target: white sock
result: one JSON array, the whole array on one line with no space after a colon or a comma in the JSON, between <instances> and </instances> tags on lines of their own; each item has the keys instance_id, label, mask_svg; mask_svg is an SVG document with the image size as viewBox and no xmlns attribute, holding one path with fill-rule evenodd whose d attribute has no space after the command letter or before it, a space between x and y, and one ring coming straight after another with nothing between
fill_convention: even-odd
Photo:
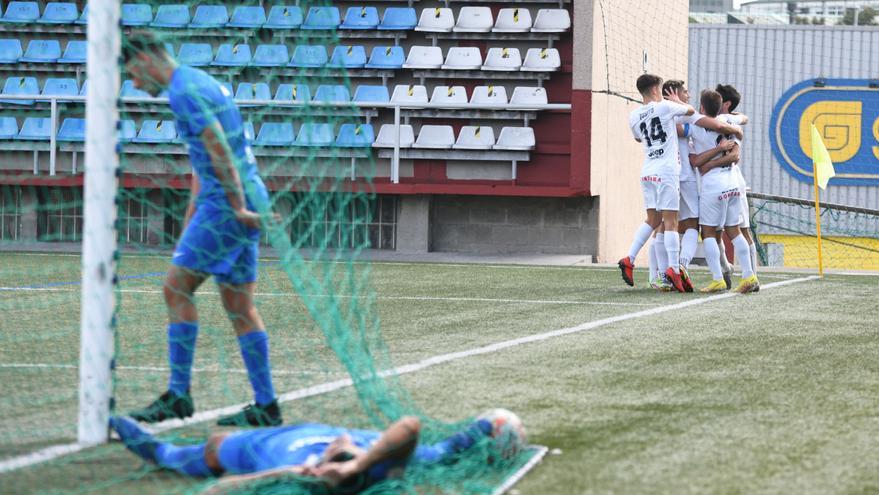
<instances>
[{"instance_id":1,"label":"white sock","mask_svg":"<svg viewBox=\"0 0 879 495\"><path fill-rule=\"evenodd\" d=\"M661 233L658 233L654 239L655 250L657 259L658 269L660 273L664 274L668 267L668 263L667 250L665 247L665 232Z\"/></svg>"},{"instance_id":2,"label":"white sock","mask_svg":"<svg viewBox=\"0 0 879 495\"><path fill-rule=\"evenodd\" d=\"M656 245L655 241L650 244L648 250L649 258L649 282L653 282L657 279L658 271L658 267L656 253Z\"/></svg>"},{"instance_id":3,"label":"white sock","mask_svg":"<svg viewBox=\"0 0 879 495\"><path fill-rule=\"evenodd\" d=\"M726 253L725 246L721 239L719 243L715 238L715 242L718 247L719 257L719 262L723 273L729 272L730 273L732 272L732 268L728 260Z\"/></svg>"},{"instance_id":4,"label":"white sock","mask_svg":"<svg viewBox=\"0 0 879 495\"><path fill-rule=\"evenodd\" d=\"M687 229L683 235L681 243L681 249L680 253L681 263L685 268L689 268L692 259L696 252L698 244L698 231L695 229Z\"/></svg>"},{"instance_id":5,"label":"white sock","mask_svg":"<svg viewBox=\"0 0 879 495\"><path fill-rule=\"evenodd\" d=\"M649 238L654 229L645 223L642 223L636 232L635 236L628 255L633 264L639 252Z\"/></svg>"},{"instance_id":6,"label":"white sock","mask_svg":"<svg viewBox=\"0 0 879 495\"><path fill-rule=\"evenodd\" d=\"M667 264L675 273L679 273L680 261L680 239L677 232L669 232L664 239L664 243L668 258L667 260Z\"/></svg>"},{"instance_id":7,"label":"white sock","mask_svg":"<svg viewBox=\"0 0 879 495\"><path fill-rule=\"evenodd\" d=\"M758 266L757 259L757 252L756 245L752 243L753 244L749 244L749 247L751 262L752 271L756 274L757 264Z\"/></svg>"},{"instance_id":8,"label":"white sock","mask_svg":"<svg viewBox=\"0 0 879 495\"><path fill-rule=\"evenodd\" d=\"M751 262L749 245L742 235L737 235L732 241L734 248L736 257L742 269L742 278L744 279L753 275L754 273L751 267Z\"/></svg>"},{"instance_id":9,"label":"white sock","mask_svg":"<svg viewBox=\"0 0 879 495\"><path fill-rule=\"evenodd\" d=\"M703 243L706 260L711 271L713 280L722 280L723 276L720 261L720 252L715 237L710 237L703 239Z\"/></svg>"}]
</instances>

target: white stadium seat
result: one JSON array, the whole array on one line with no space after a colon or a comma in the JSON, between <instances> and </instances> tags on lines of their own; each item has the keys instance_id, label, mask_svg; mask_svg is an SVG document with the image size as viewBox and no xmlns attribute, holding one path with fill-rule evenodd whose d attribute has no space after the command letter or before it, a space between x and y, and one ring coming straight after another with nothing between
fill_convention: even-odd
<instances>
[{"instance_id":1,"label":"white stadium seat","mask_svg":"<svg viewBox=\"0 0 879 495\"><path fill-rule=\"evenodd\" d=\"M433 69L440 68L443 63L443 56L441 47L416 46L412 46L409 51L406 61L403 65L404 68L411 69Z\"/></svg>"},{"instance_id":2,"label":"white stadium seat","mask_svg":"<svg viewBox=\"0 0 879 495\"><path fill-rule=\"evenodd\" d=\"M508 103L507 95L505 87L501 86L478 86L474 88L470 103L476 105L507 105Z\"/></svg>"},{"instance_id":3,"label":"white stadium seat","mask_svg":"<svg viewBox=\"0 0 879 495\"><path fill-rule=\"evenodd\" d=\"M493 26L493 19L490 7L462 7L459 12L457 22L453 30L455 32L490 32Z\"/></svg>"},{"instance_id":4,"label":"white stadium seat","mask_svg":"<svg viewBox=\"0 0 879 495\"><path fill-rule=\"evenodd\" d=\"M536 143L533 129L529 127L503 127L498 137L497 142L493 147L494 150L521 151L525 151L533 149Z\"/></svg>"},{"instance_id":5,"label":"white stadium seat","mask_svg":"<svg viewBox=\"0 0 879 495\"><path fill-rule=\"evenodd\" d=\"M451 70L477 70L482 67L483 61L479 48L475 47L451 47L447 54L445 62L442 66L442 69Z\"/></svg>"},{"instance_id":6,"label":"white stadium seat","mask_svg":"<svg viewBox=\"0 0 879 495\"><path fill-rule=\"evenodd\" d=\"M381 126L377 137L372 147L389 148L395 148L396 130L394 124L386 124ZM400 148L411 148L415 142L413 127L410 125L400 125Z\"/></svg>"},{"instance_id":7,"label":"white stadium seat","mask_svg":"<svg viewBox=\"0 0 879 495\"><path fill-rule=\"evenodd\" d=\"M530 48L526 54L524 63L520 70L522 71L541 72L550 72L558 70L561 66L560 55L558 50L554 48Z\"/></svg>"},{"instance_id":8,"label":"white stadium seat","mask_svg":"<svg viewBox=\"0 0 879 495\"><path fill-rule=\"evenodd\" d=\"M455 142L454 132L452 126L432 125L423 125L420 130L416 141L414 145L415 148L442 149L451 149Z\"/></svg>"},{"instance_id":9,"label":"white stadium seat","mask_svg":"<svg viewBox=\"0 0 879 495\"><path fill-rule=\"evenodd\" d=\"M487 55L482 69L490 71L518 71L522 65L522 58L518 48L490 48Z\"/></svg>"},{"instance_id":10,"label":"white stadium seat","mask_svg":"<svg viewBox=\"0 0 879 495\"><path fill-rule=\"evenodd\" d=\"M441 8L427 8L423 9L417 25L415 31L432 32L451 32L454 27L455 21L453 12L451 8Z\"/></svg>"},{"instance_id":11,"label":"white stadium seat","mask_svg":"<svg viewBox=\"0 0 879 495\"><path fill-rule=\"evenodd\" d=\"M428 96L426 87L421 85L396 85L391 98L391 103L400 103L420 105L427 104L428 102Z\"/></svg>"},{"instance_id":12,"label":"white stadium seat","mask_svg":"<svg viewBox=\"0 0 879 495\"><path fill-rule=\"evenodd\" d=\"M571 22L570 13L565 9L539 9L530 32L541 32L545 33L560 32L565 32L571 28Z\"/></svg>"},{"instance_id":13,"label":"white stadium seat","mask_svg":"<svg viewBox=\"0 0 879 495\"><path fill-rule=\"evenodd\" d=\"M497 32L515 33L516 32L528 32L532 26L532 18L529 10L524 8L504 8L499 11L496 22L492 31Z\"/></svg>"},{"instance_id":14,"label":"white stadium seat","mask_svg":"<svg viewBox=\"0 0 879 495\"><path fill-rule=\"evenodd\" d=\"M546 90L540 87L516 87L514 90L510 100L510 105L519 108L537 108L541 105L546 105L548 102L548 98Z\"/></svg>"},{"instance_id":15,"label":"white stadium seat","mask_svg":"<svg viewBox=\"0 0 879 495\"><path fill-rule=\"evenodd\" d=\"M430 101L433 104L440 104L446 106L454 106L467 105L468 103L466 88L463 86L438 86L434 88Z\"/></svg>"},{"instance_id":16,"label":"white stadium seat","mask_svg":"<svg viewBox=\"0 0 879 495\"><path fill-rule=\"evenodd\" d=\"M495 144L495 140L493 128L484 126L466 126L462 127L453 149L482 150L490 150Z\"/></svg>"}]
</instances>

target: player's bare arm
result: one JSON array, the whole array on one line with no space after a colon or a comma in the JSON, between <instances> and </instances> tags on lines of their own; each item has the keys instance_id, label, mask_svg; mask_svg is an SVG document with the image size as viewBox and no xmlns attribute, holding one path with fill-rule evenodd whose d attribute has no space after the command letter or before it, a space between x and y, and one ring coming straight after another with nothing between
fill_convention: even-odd
<instances>
[{"instance_id":1,"label":"player's bare arm","mask_svg":"<svg viewBox=\"0 0 879 495\"><path fill-rule=\"evenodd\" d=\"M731 125L714 118L705 116L699 119L695 124L707 130L711 130L723 135L732 135L741 140L743 139L743 131L737 126Z\"/></svg>"},{"instance_id":2,"label":"player's bare arm","mask_svg":"<svg viewBox=\"0 0 879 495\"><path fill-rule=\"evenodd\" d=\"M239 221L249 227L257 229L260 227L260 214L247 210L243 187L234 160L223 130L219 122L215 122L204 128L201 137L210 156L213 169L219 181L223 187L230 205Z\"/></svg>"},{"instance_id":3,"label":"player's bare arm","mask_svg":"<svg viewBox=\"0 0 879 495\"><path fill-rule=\"evenodd\" d=\"M700 173L703 175L714 168L730 165L739 161L740 157L740 147L735 143L734 146L723 156L712 159L706 163L699 167Z\"/></svg>"},{"instance_id":4,"label":"player's bare arm","mask_svg":"<svg viewBox=\"0 0 879 495\"><path fill-rule=\"evenodd\" d=\"M722 140L716 147L699 154L689 154L690 162L693 167L701 169L701 167L719 155L731 151L736 144L734 141L728 140Z\"/></svg>"}]
</instances>

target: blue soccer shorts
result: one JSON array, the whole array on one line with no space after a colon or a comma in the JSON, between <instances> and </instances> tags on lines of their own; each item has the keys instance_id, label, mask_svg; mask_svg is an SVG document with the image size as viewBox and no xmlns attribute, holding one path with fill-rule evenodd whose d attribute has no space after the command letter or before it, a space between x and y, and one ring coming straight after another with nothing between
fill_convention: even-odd
<instances>
[{"instance_id":1,"label":"blue soccer shorts","mask_svg":"<svg viewBox=\"0 0 879 495\"><path fill-rule=\"evenodd\" d=\"M236 285L257 281L257 264L259 252L259 230L248 228L236 219L233 212L227 208L219 208L209 205L198 205L194 213L176 246L172 259L174 265L195 271L213 275L217 283Z\"/></svg>"}]
</instances>

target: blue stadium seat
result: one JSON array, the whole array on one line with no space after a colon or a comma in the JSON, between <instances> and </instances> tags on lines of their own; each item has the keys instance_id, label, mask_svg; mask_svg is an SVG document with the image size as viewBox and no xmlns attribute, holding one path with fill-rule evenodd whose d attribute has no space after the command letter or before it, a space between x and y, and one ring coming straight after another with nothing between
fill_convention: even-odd
<instances>
[{"instance_id":1,"label":"blue stadium seat","mask_svg":"<svg viewBox=\"0 0 879 495\"><path fill-rule=\"evenodd\" d=\"M330 65L334 67L353 68L363 68L367 61L365 48L362 46L352 46L338 46L334 49Z\"/></svg>"},{"instance_id":2,"label":"blue stadium seat","mask_svg":"<svg viewBox=\"0 0 879 495\"><path fill-rule=\"evenodd\" d=\"M244 134L245 139L252 143L255 138L255 130L253 122L249 121L245 121L243 124L243 128Z\"/></svg>"},{"instance_id":3,"label":"blue stadium seat","mask_svg":"<svg viewBox=\"0 0 879 495\"><path fill-rule=\"evenodd\" d=\"M222 87L226 89L226 91L230 94L234 94L234 89L232 83L227 81L219 81Z\"/></svg>"},{"instance_id":4,"label":"blue stadium seat","mask_svg":"<svg viewBox=\"0 0 879 495\"><path fill-rule=\"evenodd\" d=\"M308 122L302 124L294 145L308 147L326 147L332 145L334 141L334 136L332 124L327 123L312 123Z\"/></svg>"},{"instance_id":5,"label":"blue stadium seat","mask_svg":"<svg viewBox=\"0 0 879 495\"><path fill-rule=\"evenodd\" d=\"M21 129L15 139L21 140L40 141L50 141L52 132L51 119L49 118L27 117L22 125Z\"/></svg>"},{"instance_id":6,"label":"blue stadium seat","mask_svg":"<svg viewBox=\"0 0 879 495\"><path fill-rule=\"evenodd\" d=\"M137 137L136 123L132 120L123 120L118 122L118 137L120 143L125 143L133 141Z\"/></svg>"},{"instance_id":7,"label":"blue stadium seat","mask_svg":"<svg viewBox=\"0 0 879 495\"><path fill-rule=\"evenodd\" d=\"M51 63L57 62L62 54L60 44L58 40L33 40L28 43L24 56L19 59L20 62Z\"/></svg>"},{"instance_id":8,"label":"blue stadium seat","mask_svg":"<svg viewBox=\"0 0 879 495\"><path fill-rule=\"evenodd\" d=\"M287 83L279 85L274 97L274 101L285 102L309 102L311 99L311 94L309 86L302 84L285 84Z\"/></svg>"},{"instance_id":9,"label":"blue stadium seat","mask_svg":"<svg viewBox=\"0 0 879 495\"><path fill-rule=\"evenodd\" d=\"M12 76L7 79L2 90L2 94L7 95L35 95L39 94L39 86L36 77L26 77ZM33 105L35 100L4 100L0 99L0 102L21 105Z\"/></svg>"},{"instance_id":10,"label":"blue stadium seat","mask_svg":"<svg viewBox=\"0 0 879 495\"><path fill-rule=\"evenodd\" d=\"M343 85L319 85L314 97L314 101L335 102L347 102L351 101L350 93L347 87Z\"/></svg>"},{"instance_id":11,"label":"blue stadium seat","mask_svg":"<svg viewBox=\"0 0 879 495\"><path fill-rule=\"evenodd\" d=\"M360 7L350 7L346 12L344 21L339 27L339 29L360 30L366 30L375 29L379 23L379 19L378 10L374 7L369 7L364 6Z\"/></svg>"},{"instance_id":12,"label":"blue stadium seat","mask_svg":"<svg viewBox=\"0 0 879 495\"><path fill-rule=\"evenodd\" d=\"M236 100L272 100L270 86L265 82L257 83L241 82L238 86L234 98Z\"/></svg>"},{"instance_id":13,"label":"blue stadium seat","mask_svg":"<svg viewBox=\"0 0 879 495\"><path fill-rule=\"evenodd\" d=\"M257 146L291 146L294 140L294 128L292 123L286 122L282 123L263 123L261 127L258 135L254 143Z\"/></svg>"},{"instance_id":14,"label":"blue stadium seat","mask_svg":"<svg viewBox=\"0 0 879 495\"><path fill-rule=\"evenodd\" d=\"M189 24L189 28L217 28L224 27L229 21L229 16L226 7L222 5L199 5L192 20Z\"/></svg>"},{"instance_id":15,"label":"blue stadium seat","mask_svg":"<svg viewBox=\"0 0 879 495\"><path fill-rule=\"evenodd\" d=\"M17 63L23 54L21 43L18 39L0 39L0 63L7 64L12 64Z\"/></svg>"},{"instance_id":16,"label":"blue stadium seat","mask_svg":"<svg viewBox=\"0 0 879 495\"><path fill-rule=\"evenodd\" d=\"M76 20L76 24L87 24L88 15L88 11L89 9L88 4L86 4L83 9L82 13L78 19Z\"/></svg>"},{"instance_id":17,"label":"blue stadium seat","mask_svg":"<svg viewBox=\"0 0 879 495\"><path fill-rule=\"evenodd\" d=\"M177 137L177 132L175 122L168 120L163 121L151 120L144 120L142 124L141 129L136 137L133 141L137 143L151 143L164 144L173 142Z\"/></svg>"},{"instance_id":18,"label":"blue stadium seat","mask_svg":"<svg viewBox=\"0 0 879 495\"><path fill-rule=\"evenodd\" d=\"M63 56L58 59L58 63L85 64L87 59L87 41L83 40L72 40L67 42Z\"/></svg>"},{"instance_id":19,"label":"blue stadium seat","mask_svg":"<svg viewBox=\"0 0 879 495\"><path fill-rule=\"evenodd\" d=\"M15 139L19 133L17 122L15 117L0 117L0 139L5 140Z\"/></svg>"},{"instance_id":20,"label":"blue stadium seat","mask_svg":"<svg viewBox=\"0 0 879 495\"><path fill-rule=\"evenodd\" d=\"M252 57L251 49L249 45L245 44L238 44L234 45L226 43L219 46L216 57L211 65L218 66L237 67L246 66L250 64Z\"/></svg>"},{"instance_id":21,"label":"blue stadium seat","mask_svg":"<svg viewBox=\"0 0 879 495\"><path fill-rule=\"evenodd\" d=\"M173 57L176 57L176 54L175 49L173 44L169 42L165 42L164 45L169 54Z\"/></svg>"},{"instance_id":22,"label":"blue stadium seat","mask_svg":"<svg viewBox=\"0 0 879 495\"><path fill-rule=\"evenodd\" d=\"M57 140L65 142L85 142L85 119L79 118L65 118L62 123L57 135Z\"/></svg>"},{"instance_id":23,"label":"blue stadium seat","mask_svg":"<svg viewBox=\"0 0 879 495\"><path fill-rule=\"evenodd\" d=\"M312 68L323 67L328 61L328 55L325 45L297 45L289 66L303 68Z\"/></svg>"},{"instance_id":24,"label":"blue stadium seat","mask_svg":"<svg viewBox=\"0 0 879 495\"><path fill-rule=\"evenodd\" d=\"M47 78L44 83L41 95L47 96L77 96L79 93L79 88L76 79L70 78Z\"/></svg>"},{"instance_id":25,"label":"blue stadium seat","mask_svg":"<svg viewBox=\"0 0 879 495\"><path fill-rule=\"evenodd\" d=\"M287 6L282 5L275 6L270 10L267 22L263 26L264 28L275 29L298 29L302 24L303 20L303 16L301 8L296 6Z\"/></svg>"},{"instance_id":26,"label":"blue stadium seat","mask_svg":"<svg viewBox=\"0 0 879 495\"><path fill-rule=\"evenodd\" d=\"M40 16L39 6L37 2L29 1L13 1L8 3L6 10L0 22L7 23L32 23L37 21Z\"/></svg>"},{"instance_id":27,"label":"blue stadium seat","mask_svg":"<svg viewBox=\"0 0 879 495\"><path fill-rule=\"evenodd\" d=\"M44 24L74 24L77 20L79 16L79 12L75 3L69 2L54 2L47 3L42 16L37 22Z\"/></svg>"},{"instance_id":28,"label":"blue stadium seat","mask_svg":"<svg viewBox=\"0 0 879 495\"><path fill-rule=\"evenodd\" d=\"M417 26L418 22L417 14L415 8L405 7L388 7L385 11L381 22L378 27L379 30L412 30Z\"/></svg>"},{"instance_id":29,"label":"blue stadium seat","mask_svg":"<svg viewBox=\"0 0 879 495\"><path fill-rule=\"evenodd\" d=\"M405 60L405 54L404 49L400 46L378 46L373 48L370 58L365 67L373 69L401 69Z\"/></svg>"},{"instance_id":30,"label":"blue stadium seat","mask_svg":"<svg viewBox=\"0 0 879 495\"><path fill-rule=\"evenodd\" d=\"M251 65L265 67L278 67L287 65L289 58L289 53L286 45L282 44L273 44L269 45L261 45L257 46Z\"/></svg>"},{"instance_id":31,"label":"blue stadium seat","mask_svg":"<svg viewBox=\"0 0 879 495\"><path fill-rule=\"evenodd\" d=\"M230 20L227 24L228 27L245 28L258 28L263 26L267 21L265 10L260 6L237 6L234 10Z\"/></svg>"},{"instance_id":32,"label":"blue stadium seat","mask_svg":"<svg viewBox=\"0 0 879 495\"><path fill-rule=\"evenodd\" d=\"M197 67L210 65L213 60L213 54L211 45L207 43L183 43L180 48L177 58L180 63L194 67Z\"/></svg>"},{"instance_id":33,"label":"blue stadium seat","mask_svg":"<svg viewBox=\"0 0 879 495\"><path fill-rule=\"evenodd\" d=\"M178 28L187 27L191 20L190 15L189 6L182 4L176 4L172 5L160 5L156 13L155 19L149 25L155 27Z\"/></svg>"},{"instance_id":34,"label":"blue stadium seat","mask_svg":"<svg viewBox=\"0 0 879 495\"><path fill-rule=\"evenodd\" d=\"M361 85L356 88L353 99L354 102L389 102L390 98L388 88L384 86Z\"/></svg>"},{"instance_id":35,"label":"blue stadium seat","mask_svg":"<svg viewBox=\"0 0 879 495\"><path fill-rule=\"evenodd\" d=\"M349 123L341 125L339 133L335 143L337 147L350 148L371 147L375 139L374 130L371 124L354 124Z\"/></svg>"},{"instance_id":36,"label":"blue stadium seat","mask_svg":"<svg viewBox=\"0 0 879 495\"><path fill-rule=\"evenodd\" d=\"M304 23L302 24L301 29L310 30L330 30L337 29L341 23L341 17L338 7L323 6L310 7Z\"/></svg>"},{"instance_id":37,"label":"blue stadium seat","mask_svg":"<svg viewBox=\"0 0 879 495\"><path fill-rule=\"evenodd\" d=\"M88 79L86 79L83 83L80 89L79 95L81 96L85 96L87 95L88 83Z\"/></svg>"},{"instance_id":38,"label":"blue stadium seat","mask_svg":"<svg viewBox=\"0 0 879 495\"><path fill-rule=\"evenodd\" d=\"M145 26L150 24L153 20L152 7L148 4L123 4L121 14L122 24L125 26Z\"/></svg>"},{"instance_id":39,"label":"blue stadium seat","mask_svg":"<svg viewBox=\"0 0 879 495\"><path fill-rule=\"evenodd\" d=\"M148 93L142 90L135 88L134 84L132 80L125 80L122 84L120 92L120 97L127 97L148 98L152 96Z\"/></svg>"}]
</instances>

